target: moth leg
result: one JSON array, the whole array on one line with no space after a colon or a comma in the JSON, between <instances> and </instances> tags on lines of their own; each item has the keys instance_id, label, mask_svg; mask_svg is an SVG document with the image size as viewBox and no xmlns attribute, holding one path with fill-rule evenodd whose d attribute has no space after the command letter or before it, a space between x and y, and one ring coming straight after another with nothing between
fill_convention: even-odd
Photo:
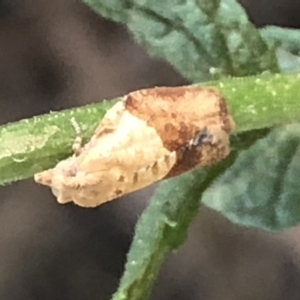
<instances>
[{"instance_id":1,"label":"moth leg","mask_svg":"<svg viewBox=\"0 0 300 300\"><path fill-rule=\"evenodd\" d=\"M77 136L76 137L72 146L72 149L75 155L76 156L80 155L83 149L82 143L83 139L82 138L81 129L79 125L75 119L76 118L72 117L71 120L72 125L74 128Z\"/></svg>"}]
</instances>

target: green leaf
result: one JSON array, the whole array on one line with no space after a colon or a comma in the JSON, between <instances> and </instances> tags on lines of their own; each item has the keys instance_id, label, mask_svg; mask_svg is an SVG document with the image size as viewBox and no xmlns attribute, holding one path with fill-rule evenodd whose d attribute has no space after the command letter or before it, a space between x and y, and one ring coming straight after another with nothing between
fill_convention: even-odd
<instances>
[{"instance_id":1,"label":"green leaf","mask_svg":"<svg viewBox=\"0 0 300 300\"><path fill-rule=\"evenodd\" d=\"M168 61L187 78L194 82L199 82L227 74L233 76L242 76L258 74L268 70L272 72L278 72L277 61L274 48L266 43L256 28L250 23L244 9L234 0L201 0L196 1L152 0L128 0L124 1L110 0L84 0L90 6L105 17L126 24L138 42L147 47L150 54Z\"/></svg>"},{"instance_id":2,"label":"green leaf","mask_svg":"<svg viewBox=\"0 0 300 300\"><path fill-rule=\"evenodd\" d=\"M295 55L300 55L300 30L297 29L283 28L275 26L268 26L260 30L262 37L266 40L270 47L281 47Z\"/></svg>"},{"instance_id":3,"label":"green leaf","mask_svg":"<svg viewBox=\"0 0 300 300\"><path fill-rule=\"evenodd\" d=\"M300 72L300 30L284 28L273 26L268 26L260 30L262 36L266 41L269 45L269 47L278 47L276 53L277 58L279 67L280 67L281 71L286 72Z\"/></svg>"},{"instance_id":4,"label":"green leaf","mask_svg":"<svg viewBox=\"0 0 300 300\"><path fill-rule=\"evenodd\" d=\"M120 282L120 286L112 300L118 300L127 299L134 300L147 299L154 281L167 252L176 248L185 241L187 234L189 225L197 214L202 193L220 172L222 172L234 161L235 153L223 162L210 168L197 170L186 173L181 176L162 182L151 201L151 203L143 214L138 223L131 249L128 255L126 266L126 271Z\"/></svg>"},{"instance_id":5,"label":"green leaf","mask_svg":"<svg viewBox=\"0 0 300 300\"><path fill-rule=\"evenodd\" d=\"M300 124L291 124L275 130L265 138L260 140L247 151L241 153L234 163L203 195L203 202L208 206L220 212L233 222L247 226L262 228L270 230L282 230L296 225L300 223L300 187L299 183L300 165Z\"/></svg>"},{"instance_id":6,"label":"green leaf","mask_svg":"<svg viewBox=\"0 0 300 300\"><path fill-rule=\"evenodd\" d=\"M282 48L278 48L276 52L278 63L282 72L290 73L295 72L299 72L300 70L300 56L297 56Z\"/></svg>"},{"instance_id":7,"label":"green leaf","mask_svg":"<svg viewBox=\"0 0 300 300\"><path fill-rule=\"evenodd\" d=\"M120 0L83 0L83 2L84 2L91 6L95 11L100 12L103 17L110 19L114 21L119 22L126 23L128 19L128 16L133 8L131 1L125 0L120 1Z\"/></svg>"}]
</instances>

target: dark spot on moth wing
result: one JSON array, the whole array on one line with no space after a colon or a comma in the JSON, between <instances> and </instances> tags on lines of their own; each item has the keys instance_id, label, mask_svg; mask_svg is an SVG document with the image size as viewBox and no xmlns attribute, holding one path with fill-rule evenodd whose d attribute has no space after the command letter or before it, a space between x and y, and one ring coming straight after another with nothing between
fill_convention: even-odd
<instances>
[{"instance_id":1,"label":"dark spot on moth wing","mask_svg":"<svg viewBox=\"0 0 300 300\"><path fill-rule=\"evenodd\" d=\"M164 126L165 132L171 135L174 134L178 133L177 132L177 130L175 126L171 123L166 123Z\"/></svg>"},{"instance_id":2,"label":"dark spot on moth wing","mask_svg":"<svg viewBox=\"0 0 300 300\"><path fill-rule=\"evenodd\" d=\"M122 175L120 175L120 177L118 179L119 182L124 182L125 181L125 177Z\"/></svg>"},{"instance_id":3,"label":"dark spot on moth wing","mask_svg":"<svg viewBox=\"0 0 300 300\"><path fill-rule=\"evenodd\" d=\"M123 191L119 189L116 189L115 191L115 195L118 196L122 195L123 193Z\"/></svg>"},{"instance_id":4,"label":"dark spot on moth wing","mask_svg":"<svg viewBox=\"0 0 300 300\"><path fill-rule=\"evenodd\" d=\"M159 167L158 162L156 162L152 165L151 169L154 176L157 176L159 172Z\"/></svg>"},{"instance_id":5,"label":"dark spot on moth wing","mask_svg":"<svg viewBox=\"0 0 300 300\"><path fill-rule=\"evenodd\" d=\"M141 90L129 94L126 99L125 106L128 111L135 116L147 122L148 125L156 129L163 142L164 147L171 152L177 151L183 146L188 144L191 139L193 139L196 133L206 127L217 126L222 130L227 132L231 132L233 124L228 113L225 101L222 96L217 90L207 87L178 87L168 88L167 87Z\"/></svg>"},{"instance_id":6,"label":"dark spot on moth wing","mask_svg":"<svg viewBox=\"0 0 300 300\"><path fill-rule=\"evenodd\" d=\"M209 135L207 128L204 128L196 133L195 137L189 142L188 146L189 148L197 146L199 146L204 143L211 143L213 139L213 137L210 133Z\"/></svg>"},{"instance_id":7,"label":"dark spot on moth wing","mask_svg":"<svg viewBox=\"0 0 300 300\"><path fill-rule=\"evenodd\" d=\"M136 184L138 181L138 174L136 171L133 176L133 184Z\"/></svg>"},{"instance_id":8,"label":"dark spot on moth wing","mask_svg":"<svg viewBox=\"0 0 300 300\"><path fill-rule=\"evenodd\" d=\"M223 159L228 155L230 151L229 142L229 136L224 132L222 139L218 139L215 141L213 141L213 135L208 133L206 129L198 133L193 140L190 141L189 145L188 145L177 152L177 162L170 171L165 178L169 178L175 176L177 176L184 172L188 171L197 167L203 167L208 166L219 161Z\"/></svg>"}]
</instances>

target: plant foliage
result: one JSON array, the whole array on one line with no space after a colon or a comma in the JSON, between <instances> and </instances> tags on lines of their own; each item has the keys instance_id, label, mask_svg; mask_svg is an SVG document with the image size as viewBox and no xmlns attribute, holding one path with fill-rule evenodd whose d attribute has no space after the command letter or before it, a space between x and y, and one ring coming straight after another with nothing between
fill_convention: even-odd
<instances>
[{"instance_id":1,"label":"plant foliage","mask_svg":"<svg viewBox=\"0 0 300 300\"><path fill-rule=\"evenodd\" d=\"M237 127L236 135L232 137L232 153L226 160L212 167L193 171L161 183L149 205L139 220L124 274L114 300L129 300L147 299L165 256L169 252L184 243L190 224L197 213L202 199L205 204L217 210L235 223L271 230L280 230L299 224L300 218L298 177L300 172L300 131L299 78L298 74L282 74L278 72L297 72L300 68L300 31L271 27L258 30L250 23L244 10L235 0L84 0L88 5L103 16L126 25L138 43L146 47L150 54L167 61L191 82L204 85L211 85L219 88L226 98ZM30 177L36 172L52 166L59 160L69 155L75 133L69 120L74 116L82 128L84 137L88 138L112 102L99 104L47 115L0 127L0 184ZM202 83L212 79L216 81Z\"/></svg>"}]
</instances>

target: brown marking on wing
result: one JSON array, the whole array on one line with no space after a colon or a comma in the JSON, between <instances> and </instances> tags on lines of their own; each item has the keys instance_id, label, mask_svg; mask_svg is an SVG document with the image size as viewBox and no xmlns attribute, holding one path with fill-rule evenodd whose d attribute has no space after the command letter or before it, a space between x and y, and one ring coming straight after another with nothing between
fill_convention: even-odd
<instances>
[{"instance_id":1,"label":"brown marking on wing","mask_svg":"<svg viewBox=\"0 0 300 300\"><path fill-rule=\"evenodd\" d=\"M125 177L122 175L120 175L120 177L118 179L119 182L124 182L125 181Z\"/></svg>"},{"instance_id":2,"label":"brown marking on wing","mask_svg":"<svg viewBox=\"0 0 300 300\"><path fill-rule=\"evenodd\" d=\"M223 136L215 141L210 141L194 146L189 147L185 147L178 151L177 152L177 160L175 164L165 178L168 178L180 175L180 174L200 166L202 167L209 166L225 158L230 153L229 138L225 133Z\"/></svg>"},{"instance_id":3,"label":"brown marking on wing","mask_svg":"<svg viewBox=\"0 0 300 300\"><path fill-rule=\"evenodd\" d=\"M122 195L123 193L123 191L119 189L116 189L115 191L115 195L118 196Z\"/></svg>"},{"instance_id":4,"label":"brown marking on wing","mask_svg":"<svg viewBox=\"0 0 300 300\"><path fill-rule=\"evenodd\" d=\"M136 171L133 176L133 184L136 184L138 181L138 174Z\"/></svg>"},{"instance_id":5,"label":"brown marking on wing","mask_svg":"<svg viewBox=\"0 0 300 300\"><path fill-rule=\"evenodd\" d=\"M157 175L159 172L159 166L158 162L156 162L151 166L151 170L154 176L158 176Z\"/></svg>"},{"instance_id":6,"label":"brown marking on wing","mask_svg":"<svg viewBox=\"0 0 300 300\"><path fill-rule=\"evenodd\" d=\"M162 140L165 148L171 151L178 151L184 145L193 138L198 131L206 127L217 126L228 133L232 132L233 128L233 123L229 116L225 99L222 96L216 89L205 87L176 87L172 88L162 87L147 89L133 92L128 95L125 102L125 106L128 111L134 115L146 121L148 125L156 129Z\"/></svg>"}]
</instances>

